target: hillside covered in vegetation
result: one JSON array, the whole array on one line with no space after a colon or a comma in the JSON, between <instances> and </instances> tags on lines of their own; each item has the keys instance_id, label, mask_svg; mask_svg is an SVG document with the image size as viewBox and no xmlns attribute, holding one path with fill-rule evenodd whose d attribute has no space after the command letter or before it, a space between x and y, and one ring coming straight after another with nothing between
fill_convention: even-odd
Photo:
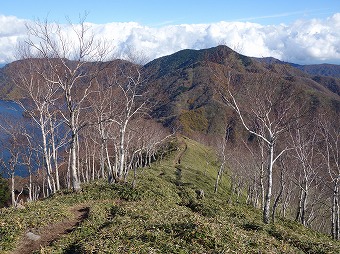
<instances>
[{"instance_id":1,"label":"hillside covered in vegetation","mask_svg":"<svg viewBox=\"0 0 340 254\"><path fill-rule=\"evenodd\" d=\"M155 162L149 167L138 169L137 185L134 189L124 184L109 184L103 181L96 181L82 185L82 192L76 193L61 191L44 200L25 204L25 208L21 209L7 208L0 211L0 243L1 253L91 253L340 253L340 243L332 240L327 236L308 229L293 221L278 218L275 224L263 224L260 211L247 204L244 193L235 193L230 178L228 168L224 173L217 193L214 193L216 175L220 165L213 150L185 137L180 137L172 142L172 151L163 160ZM26 239L29 234L36 236L35 241Z\"/></svg>"}]
</instances>

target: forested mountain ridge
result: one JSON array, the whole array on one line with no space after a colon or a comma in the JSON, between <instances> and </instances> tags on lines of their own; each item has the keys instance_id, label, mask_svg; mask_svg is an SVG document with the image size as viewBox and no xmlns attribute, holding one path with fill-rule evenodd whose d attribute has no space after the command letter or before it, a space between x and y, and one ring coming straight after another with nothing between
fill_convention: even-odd
<instances>
[{"instance_id":1,"label":"forested mountain ridge","mask_svg":"<svg viewBox=\"0 0 340 254\"><path fill-rule=\"evenodd\" d=\"M162 82L161 89L169 90L168 92L170 100L174 98L169 85L176 80L182 80L191 74L185 73L190 68L191 73L196 65L203 65L210 62L221 65L226 65L235 71L245 73L265 73L269 70L273 72L281 72L282 75L291 76L301 79L308 79L306 80L299 80L300 84L309 83L308 85L320 90L320 85L325 87L333 93L339 94L340 80L339 82L340 72L340 66L332 64L302 65L284 62L271 57L261 58L254 58L245 56L238 53L225 46L220 46L201 50L182 50L174 54L156 59L146 64L144 67L148 76L149 82ZM6 65L0 68L0 86L1 90L0 95L2 99L14 99L17 95L11 93L13 89L10 78L8 76L8 69L19 68L18 62L14 62ZM207 75L212 75L211 70L207 67L198 71ZM186 89L190 88L187 81L186 87L176 89ZM289 69L288 65L294 67ZM282 66L286 69L283 71ZM202 82L200 79L198 82Z\"/></svg>"},{"instance_id":2,"label":"forested mountain ridge","mask_svg":"<svg viewBox=\"0 0 340 254\"><path fill-rule=\"evenodd\" d=\"M247 204L263 211L263 223L267 225L281 217L295 220L303 225L331 235L335 240L340 238L339 207L339 129L340 97L338 93L338 78L312 76L288 64L262 62L237 53L224 45L203 50L185 50L154 60L143 66L124 61L100 62L66 61L62 58L40 58L28 59L8 65L4 76L10 91L8 98L26 98L18 101L25 107L26 119L41 129L41 135L32 137L24 128L18 129L8 126L7 131L13 135L12 142L3 142L14 157L20 153L30 171L30 159L22 148L23 144L38 153L42 170L31 187L27 182L15 186L17 194L12 196L12 203L17 206L20 190L29 190L31 201L50 196L64 188L80 191L80 183L87 183L100 178L105 179L115 187L123 183L137 187L140 176L139 169L149 167L152 162L163 157L169 147L167 141L176 132L212 146L219 157L219 163L215 169L213 192L218 192L220 181L228 175L232 183L229 189L239 197L245 196ZM208 167L210 155L200 154L201 164ZM15 168L10 160L6 169L15 180ZM181 178L184 169L176 167L176 177ZM200 210L201 205L189 201L188 205ZM263 227L250 223L249 227L256 230ZM60 133L58 127L62 123L66 133ZM161 128L160 121L167 129ZM302 247L304 252L310 247Z\"/></svg>"},{"instance_id":3,"label":"forested mountain ridge","mask_svg":"<svg viewBox=\"0 0 340 254\"><path fill-rule=\"evenodd\" d=\"M255 60L263 63L272 64L277 64L290 65L310 75L311 79L323 85L336 94L340 95L340 85L339 81L340 75L340 65L332 64L321 64L305 65L301 65L292 63L284 62L274 58L266 57L268 58L254 58Z\"/></svg>"},{"instance_id":4,"label":"forested mountain ridge","mask_svg":"<svg viewBox=\"0 0 340 254\"><path fill-rule=\"evenodd\" d=\"M266 57L262 58L252 58L260 62L271 64L288 64L309 74L313 76L327 76L336 78L340 78L340 65L336 64L329 64L325 63L319 64L311 64L303 65L292 63L281 61L275 58L271 57Z\"/></svg>"},{"instance_id":5,"label":"forested mountain ridge","mask_svg":"<svg viewBox=\"0 0 340 254\"><path fill-rule=\"evenodd\" d=\"M217 46L219 47L201 50L183 50L168 56L162 57L152 61L144 66L148 75L148 88L157 92L152 96L158 99L158 103L153 111L156 118L160 119L167 125L183 129L187 132L201 132L207 134L223 133L226 122L222 123L220 121L227 121L225 114L225 110L218 99L218 88L223 81L216 79L217 70L224 71L230 71L239 79L238 83L242 84L246 78L251 78L255 74L260 74L269 77L276 75L281 77L291 84L300 88L306 92L311 93L321 100L328 100L333 101L334 105L337 105L340 99L340 79L331 77L312 76L290 65L275 61L262 61L239 54L225 46ZM193 119L199 126L196 125L189 119Z\"/></svg>"},{"instance_id":6,"label":"forested mountain ridge","mask_svg":"<svg viewBox=\"0 0 340 254\"><path fill-rule=\"evenodd\" d=\"M340 65L328 64L300 65L281 61L277 59L269 57L259 58L249 57L239 54L224 45L212 48L199 50L189 50L191 49L182 50L176 53L153 60L145 65L148 75L152 75L152 79L171 77L168 74L180 69L185 68L204 62L213 62L219 64L228 64L232 69L244 72L258 72L270 68L274 71L276 65L289 65L295 68L290 70L285 74L303 78L309 78L326 87L336 94L339 90ZM0 67L0 78L1 98L6 98L11 99L10 90L11 92L11 82L6 73L6 69L11 68L12 63L4 65ZM230 63L233 61L234 63L231 67ZM293 70L295 69L301 70L302 72Z\"/></svg>"}]
</instances>

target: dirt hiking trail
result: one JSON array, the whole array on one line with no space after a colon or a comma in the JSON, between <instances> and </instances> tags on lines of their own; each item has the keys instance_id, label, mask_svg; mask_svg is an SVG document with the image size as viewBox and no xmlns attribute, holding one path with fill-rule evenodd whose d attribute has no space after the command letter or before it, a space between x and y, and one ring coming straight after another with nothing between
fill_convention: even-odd
<instances>
[{"instance_id":1,"label":"dirt hiking trail","mask_svg":"<svg viewBox=\"0 0 340 254\"><path fill-rule=\"evenodd\" d=\"M18 243L17 248L10 253L14 254L27 254L32 253L39 250L43 247L49 246L52 242L57 240L63 235L70 233L83 221L88 217L89 213L89 207L83 204L84 205L79 205L71 208L70 210L73 215L72 218L46 226L47 227L40 228L31 232L27 232Z\"/></svg>"},{"instance_id":2,"label":"dirt hiking trail","mask_svg":"<svg viewBox=\"0 0 340 254\"><path fill-rule=\"evenodd\" d=\"M187 150L187 145L185 141L184 141L183 138L179 139L179 144L178 148L179 152L176 155L173 161L173 164L174 166L182 164L181 163L181 159L183 155Z\"/></svg>"}]
</instances>

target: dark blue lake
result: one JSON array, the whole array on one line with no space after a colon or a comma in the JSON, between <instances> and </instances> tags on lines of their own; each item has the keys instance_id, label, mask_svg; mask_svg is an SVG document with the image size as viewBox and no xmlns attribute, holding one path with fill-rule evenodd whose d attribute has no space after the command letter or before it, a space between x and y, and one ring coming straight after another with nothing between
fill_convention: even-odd
<instances>
[{"instance_id":1,"label":"dark blue lake","mask_svg":"<svg viewBox=\"0 0 340 254\"><path fill-rule=\"evenodd\" d=\"M23 109L16 103L12 101L8 101L0 100L0 113L2 117L9 117L18 118L22 118Z\"/></svg>"},{"instance_id":2,"label":"dark blue lake","mask_svg":"<svg viewBox=\"0 0 340 254\"><path fill-rule=\"evenodd\" d=\"M16 103L12 101L8 101L0 100L0 157L6 161L8 161L10 157L10 153L5 149L6 143L8 136L1 126L5 127L7 130L11 126L15 126L19 125L23 126L35 142L41 138L41 133L37 126L32 123L34 122L30 120L30 118L23 116L24 110ZM27 169L23 166L19 166L15 174L23 177L28 175ZM66 135L65 131L62 125L58 129L58 133L62 136ZM5 171L1 172L2 168L0 166L0 172L4 177L8 177L8 175ZM38 165L33 165L33 168L36 169ZM25 151L25 147L21 147L24 149Z\"/></svg>"},{"instance_id":3,"label":"dark blue lake","mask_svg":"<svg viewBox=\"0 0 340 254\"><path fill-rule=\"evenodd\" d=\"M0 157L6 162L9 160L10 156L9 152L4 148L4 143L5 145L8 137L8 136L5 131L4 131L2 127L9 128L9 126L15 126L20 123L24 123L26 121L25 120L23 116L23 109L16 103L12 101L8 101L0 100L0 126L1 124L0 131L0 141L1 139L0 148ZM27 174L26 170L23 166L19 166L16 172L16 175L22 176L26 176ZM0 172L4 177L8 177L8 175L6 171L2 167Z\"/></svg>"}]
</instances>

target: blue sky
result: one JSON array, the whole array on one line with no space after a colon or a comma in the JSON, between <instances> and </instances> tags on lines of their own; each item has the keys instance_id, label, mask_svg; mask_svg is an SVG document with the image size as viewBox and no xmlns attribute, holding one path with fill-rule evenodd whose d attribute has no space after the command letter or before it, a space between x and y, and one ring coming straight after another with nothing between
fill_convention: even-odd
<instances>
[{"instance_id":1,"label":"blue sky","mask_svg":"<svg viewBox=\"0 0 340 254\"><path fill-rule=\"evenodd\" d=\"M64 21L65 16L69 17L73 20L77 20L79 15L86 11L89 12L88 21L95 23L124 22L134 21L146 26L159 26L173 24L183 24L210 23L222 21L249 21L267 25L270 24L289 23L299 19L323 18L340 11L340 1L336 0L289 0L281 1L247 0L236 0L230 1L224 0L170 0L166 1L158 0L99 0L95 1L91 0L60 0L56 1L46 0L13 0L9 1L2 1L0 9L0 14L7 15L12 15L24 19L44 18L48 16L49 19L56 20L60 22Z\"/></svg>"},{"instance_id":2,"label":"blue sky","mask_svg":"<svg viewBox=\"0 0 340 254\"><path fill-rule=\"evenodd\" d=\"M35 19L54 21L65 23L65 16L69 17L72 22L77 23L80 15L89 12L85 22L90 22L96 37L112 41L114 45L117 57L124 58L127 54L127 50L132 49L143 54L150 60L187 48L196 49L206 48L224 44L245 55L259 57L274 57L284 61L302 64L329 63L340 64L340 0L288 0L282 1L246 0L236 0L230 1L224 0L170 0L166 1L158 0L99 0L95 1L81 0L3 0L0 6L0 64L15 60L15 48L18 42L25 40L26 32L25 24Z\"/></svg>"}]
</instances>

